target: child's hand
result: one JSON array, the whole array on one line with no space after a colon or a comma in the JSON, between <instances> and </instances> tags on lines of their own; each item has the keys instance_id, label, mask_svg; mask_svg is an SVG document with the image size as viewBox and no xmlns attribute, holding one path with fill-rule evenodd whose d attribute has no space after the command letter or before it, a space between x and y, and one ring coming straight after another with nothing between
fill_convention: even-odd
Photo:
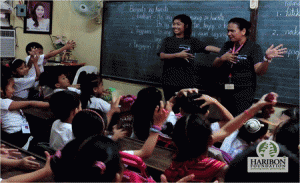
<instances>
[{"instance_id":1,"label":"child's hand","mask_svg":"<svg viewBox=\"0 0 300 183\"><path fill-rule=\"evenodd\" d=\"M268 94L263 95L259 101L258 100L257 104L260 104L264 106L267 105L273 105L274 106L277 102L278 94L273 92L270 93L274 95L274 98L271 102L265 101L265 97L266 98Z\"/></svg>"},{"instance_id":2,"label":"child's hand","mask_svg":"<svg viewBox=\"0 0 300 183\"><path fill-rule=\"evenodd\" d=\"M80 89L80 84L74 84L76 85L71 85L71 87L78 89Z\"/></svg>"},{"instance_id":3,"label":"child's hand","mask_svg":"<svg viewBox=\"0 0 300 183\"><path fill-rule=\"evenodd\" d=\"M72 40L70 42L69 40L65 46L66 50L72 50L76 47L76 43Z\"/></svg>"},{"instance_id":4,"label":"child's hand","mask_svg":"<svg viewBox=\"0 0 300 183\"><path fill-rule=\"evenodd\" d=\"M179 97L179 98L183 96L183 95L186 96L187 96L188 93L198 93L198 89L196 88L185 88L187 89L182 89L177 93L177 97Z\"/></svg>"},{"instance_id":5,"label":"child's hand","mask_svg":"<svg viewBox=\"0 0 300 183\"><path fill-rule=\"evenodd\" d=\"M115 141L119 139L121 139L125 137L127 133L127 131L121 128L122 129L117 129L117 125L114 125L113 128L113 134L114 132L112 139Z\"/></svg>"},{"instance_id":6,"label":"child's hand","mask_svg":"<svg viewBox=\"0 0 300 183\"><path fill-rule=\"evenodd\" d=\"M46 163L44 167L42 168L46 169L46 171L50 174L52 174L52 172L50 164L51 158L50 154L46 151L44 152L46 156Z\"/></svg>"},{"instance_id":7,"label":"child's hand","mask_svg":"<svg viewBox=\"0 0 300 183\"><path fill-rule=\"evenodd\" d=\"M119 105L121 97L122 96L118 97L113 97L112 101L111 102L111 111L114 113L120 113L120 109Z\"/></svg>"},{"instance_id":8,"label":"child's hand","mask_svg":"<svg viewBox=\"0 0 300 183\"><path fill-rule=\"evenodd\" d=\"M153 116L153 125L162 126L162 125L166 120L167 119L169 114L171 110L170 111L171 107L171 105L168 101L164 107L163 101L160 101L160 106L157 106L155 109Z\"/></svg>"},{"instance_id":9,"label":"child's hand","mask_svg":"<svg viewBox=\"0 0 300 183\"><path fill-rule=\"evenodd\" d=\"M205 100L205 103L200 106L200 108L202 108L208 105L215 104L217 101L215 98L211 97L208 95L203 94L200 98L194 99L197 100Z\"/></svg>"},{"instance_id":10,"label":"child's hand","mask_svg":"<svg viewBox=\"0 0 300 183\"><path fill-rule=\"evenodd\" d=\"M22 155L20 154L22 153L17 150L19 149L12 149L2 148L0 149L1 157L3 157L13 159L18 159L18 156Z\"/></svg>"},{"instance_id":11,"label":"child's hand","mask_svg":"<svg viewBox=\"0 0 300 183\"><path fill-rule=\"evenodd\" d=\"M39 50L36 48L31 48L31 51L29 51L30 57L30 61L34 63L37 63L39 59L40 55Z\"/></svg>"},{"instance_id":12,"label":"child's hand","mask_svg":"<svg viewBox=\"0 0 300 183\"><path fill-rule=\"evenodd\" d=\"M34 161L31 161L35 159L33 156L29 156L24 158L20 160L18 161L20 161L18 165L19 168L30 170L35 170L40 168L40 164Z\"/></svg>"}]
</instances>

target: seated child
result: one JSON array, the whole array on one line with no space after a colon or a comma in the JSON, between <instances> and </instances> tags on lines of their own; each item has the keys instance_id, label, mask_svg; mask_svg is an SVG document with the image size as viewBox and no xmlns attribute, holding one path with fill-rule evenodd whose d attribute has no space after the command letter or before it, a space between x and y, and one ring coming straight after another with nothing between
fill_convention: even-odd
<instances>
[{"instance_id":1,"label":"seated child","mask_svg":"<svg viewBox=\"0 0 300 183\"><path fill-rule=\"evenodd\" d=\"M101 111L100 110L96 111L96 109L83 109L83 110L77 113L73 119L72 126L72 130L75 138L85 139L91 136L96 135L105 135L106 130L107 126L107 119L105 114ZM115 141L124 137L126 133L127 132L122 129L113 129L114 133L111 139Z\"/></svg>"},{"instance_id":2,"label":"seated child","mask_svg":"<svg viewBox=\"0 0 300 183\"><path fill-rule=\"evenodd\" d=\"M25 61L24 61L20 59L16 59L10 62L9 65L10 68L14 77L15 87L14 85L15 90L14 95L15 96L22 98L28 98L29 90L29 89L34 87L35 81L37 81L39 78L40 72L39 68L37 64L37 60L38 56L34 57L33 55L31 58L32 61L37 74L33 77L25 77L26 74L27 76L28 71L28 67L26 66Z\"/></svg>"},{"instance_id":3,"label":"seated child","mask_svg":"<svg viewBox=\"0 0 300 183\"><path fill-rule=\"evenodd\" d=\"M50 136L50 147L56 150L60 150L70 141L74 138L72 130L72 122L74 117L81 109L81 104L79 96L77 93L71 91L65 90L66 91L61 91L53 94L50 99L49 104L50 102L50 108L53 113L57 119L53 124L51 129Z\"/></svg>"},{"instance_id":4,"label":"seated child","mask_svg":"<svg viewBox=\"0 0 300 183\"><path fill-rule=\"evenodd\" d=\"M82 91L81 98L83 108L89 108L98 109L105 113L108 113L111 107L111 104L110 104L101 98L102 95L104 91L103 83L102 78L100 75L92 73L93 74L90 74L82 75L82 81L85 81L79 84L81 84L81 93Z\"/></svg>"},{"instance_id":5,"label":"seated child","mask_svg":"<svg viewBox=\"0 0 300 183\"><path fill-rule=\"evenodd\" d=\"M53 93L59 92L60 91L67 90L75 92L79 94L81 94L81 93L80 89L79 91L80 85L71 85L69 80L63 72L56 72L49 74L49 87L53 89Z\"/></svg>"},{"instance_id":6,"label":"seated child","mask_svg":"<svg viewBox=\"0 0 300 183\"><path fill-rule=\"evenodd\" d=\"M194 181L209 182L216 180L223 181L225 172L228 167L225 163L216 160L208 157L207 152L209 146L223 139L242 126L244 122L251 118L255 114L263 107L267 105L276 105L276 98L271 102L266 102L265 100L266 94L255 104L243 113L226 123L217 131L212 133L211 126L205 119L209 112L205 106L214 101L211 97L204 95L197 99L191 100L191 104L185 103L190 106L185 106L183 116L177 122L174 129L172 138L177 148L177 153L170 167L164 172L169 181L176 181L190 173L194 173L195 175ZM181 103L181 108L183 107Z\"/></svg>"},{"instance_id":7,"label":"seated child","mask_svg":"<svg viewBox=\"0 0 300 183\"><path fill-rule=\"evenodd\" d=\"M162 95L161 91L160 91L154 87L148 87L143 89L138 92L136 101L132 104L131 111L134 117L133 130L132 138L133 137L143 141L147 139L149 135L150 131L149 129L153 124L153 113L157 106L159 106L162 99ZM175 115L173 111L170 108L170 113L168 118L165 123L170 122L174 126L177 120Z\"/></svg>"},{"instance_id":8,"label":"seated child","mask_svg":"<svg viewBox=\"0 0 300 183\"><path fill-rule=\"evenodd\" d=\"M1 97L0 101L1 105L0 109L1 109L1 139L2 139L17 146L22 147L26 144L27 141L30 136L30 129L26 118L23 113L22 109L29 107L49 107L49 103L45 102L35 101L15 101L11 99L15 90L14 85L15 83L10 70L8 67L1 65Z\"/></svg>"},{"instance_id":9,"label":"seated child","mask_svg":"<svg viewBox=\"0 0 300 183\"><path fill-rule=\"evenodd\" d=\"M43 54L43 46L40 44L36 42L32 42L28 44L27 43L26 50L27 56L25 60L26 62L27 67L28 65L29 70L28 74L24 77L36 77L36 72L32 65L33 64L30 60L30 58L32 55L32 53L30 51L33 49L37 49L39 56L37 64L38 64L39 68L41 73L44 72L44 65L46 64L46 60L57 55L58 54L63 52L66 50L73 50L76 45L77 44L73 41L68 41L66 45L61 48L57 50L52 51L47 54Z\"/></svg>"}]
</instances>

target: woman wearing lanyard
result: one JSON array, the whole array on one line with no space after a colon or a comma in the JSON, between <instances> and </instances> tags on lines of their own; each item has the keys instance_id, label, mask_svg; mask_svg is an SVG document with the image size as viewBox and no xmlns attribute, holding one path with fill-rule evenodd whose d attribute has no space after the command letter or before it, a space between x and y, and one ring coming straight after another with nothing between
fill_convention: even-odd
<instances>
[{"instance_id":1,"label":"woman wearing lanyard","mask_svg":"<svg viewBox=\"0 0 300 183\"><path fill-rule=\"evenodd\" d=\"M220 56L215 59L213 63L214 67L218 68L218 79L222 88L219 93L220 93L221 103L231 112L233 116L236 116L252 105L256 86L256 75L262 75L267 72L268 66L274 57L283 57L282 54L286 53L286 48L282 48L282 44L278 45L277 47L271 46L267 49L264 55L260 46L254 42L250 41L248 38L251 23L242 18L232 18L228 23L228 36L230 40L224 44L220 52Z\"/></svg>"}]
</instances>

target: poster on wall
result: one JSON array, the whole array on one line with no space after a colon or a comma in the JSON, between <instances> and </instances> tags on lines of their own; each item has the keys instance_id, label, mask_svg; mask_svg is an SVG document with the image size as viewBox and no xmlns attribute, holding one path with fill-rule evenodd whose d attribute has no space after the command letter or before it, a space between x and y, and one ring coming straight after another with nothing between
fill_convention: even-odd
<instances>
[{"instance_id":1,"label":"poster on wall","mask_svg":"<svg viewBox=\"0 0 300 183\"><path fill-rule=\"evenodd\" d=\"M25 16L24 23L24 33L41 34L51 34L52 32L52 17L53 1L38 1L26 0L25 2L27 9L26 18Z\"/></svg>"}]
</instances>

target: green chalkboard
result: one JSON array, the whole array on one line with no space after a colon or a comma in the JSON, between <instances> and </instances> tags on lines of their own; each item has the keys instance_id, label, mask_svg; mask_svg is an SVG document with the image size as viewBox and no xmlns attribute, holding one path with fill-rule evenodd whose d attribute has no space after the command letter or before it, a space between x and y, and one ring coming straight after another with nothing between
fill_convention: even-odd
<instances>
[{"instance_id":1,"label":"green chalkboard","mask_svg":"<svg viewBox=\"0 0 300 183\"><path fill-rule=\"evenodd\" d=\"M299 60L300 56L299 47L299 30L300 4L298 0L296 1L259 1L258 18L258 26L257 43L261 45L264 52L272 44L277 45L283 43L284 47L288 48L288 52L284 58L279 58L273 59L272 63L269 66L268 72L263 76L258 77L258 84L256 94L257 99L267 92L273 91L279 94L278 102L295 105L299 105Z\"/></svg>"},{"instance_id":2,"label":"green chalkboard","mask_svg":"<svg viewBox=\"0 0 300 183\"><path fill-rule=\"evenodd\" d=\"M162 63L157 55L159 49L164 38L173 35L172 28L172 21L173 17L179 14L185 14L191 17L193 24L193 36L210 45L221 47L228 40L227 35L227 22L234 17L240 17L250 20L250 1L155 1L123 2L108 1L104 3L103 16L103 26L101 52L101 70L102 76L129 81L160 85L160 81L162 72ZM211 74L210 70L213 61L216 55L210 54L196 54L195 63L195 67L199 68L199 73L197 76L199 80L199 87L210 80L202 78L210 78L209 74Z\"/></svg>"}]
</instances>

